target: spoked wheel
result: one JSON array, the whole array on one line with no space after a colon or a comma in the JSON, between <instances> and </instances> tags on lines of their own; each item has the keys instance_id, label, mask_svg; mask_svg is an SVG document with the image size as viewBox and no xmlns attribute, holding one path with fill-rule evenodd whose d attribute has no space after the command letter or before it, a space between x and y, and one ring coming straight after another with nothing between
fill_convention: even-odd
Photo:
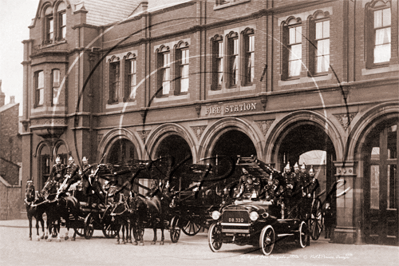
<instances>
[{"instance_id":1,"label":"spoked wheel","mask_svg":"<svg viewBox=\"0 0 399 266\"><path fill-rule=\"evenodd\" d=\"M259 245L261 248L263 254L267 256L271 254L274 248L276 240L275 237L275 233L274 229L271 225L267 225L262 229L259 240Z\"/></svg>"},{"instance_id":2,"label":"spoked wheel","mask_svg":"<svg viewBox=\"0 0 399 266\"><path fill-rule=\"evenodd\" d=\"M102 220L102 229L103 235L107 238L114 238L116 235L117 231L115 228L115 227L112 222L110 214L110 209L108 206L107 208L104 212Z\"/></svg>"},{"instance_id":3,"label":"spoked wheel","mask_svg":"<svg viewBox=\"0 0 399 266\"><path fill-rule=\"evenodd\" d=\"M311 214L311 220L310 224L311 228L310 227L311 236L313 240L317 240L319 237L322 231L323 227L323 218L322 214L321 203L319 199L316 199L312 207Z\"/></svg>"},{"instance_id":4,"label":"spoked wheel","mask_svg":"<svg viewBox=\"0 0 399 266\"><path fill-rule=\"evenodd\" d=\"M82 236L86 235L84 233L84 228L74 228L74 230L78 236L84 237Z\"/></svg>"},{"instance_id":5,"label":"spoked wheel","mask_svg":"<svg viewBox=\"0 0 399 266\"><path fill-rule=\"evenodd\" d=\"M222 232L221 225L219 225L215 223L214 223L210 226L208 234L208 243L210 248L213 252L217 252L222 246Z\"/></svg>"},{"instance_id":6,"label":"spoked wheel","mask_svg":"<svg viewBox=\"0 0 399 266\"><path fill-rule=\"evenodd\" d=\"M305 248L307 245L307 239L308 235L307 233L308 229L306 223L303 221L302 221L299 227L299 241L298 243L301 248Z\"/></svg>"},{"instance_id":7,"label":"spoked wheel","mask_svg":"<svg viewBox=\"0 0 399 266\"><path fill-rule=\"evenodd\" d=\"M187 220L183 220L182 223L182 228L181 228L184 233L189 236L193 236L197 234L198 234L199 230L200 232L201 226L192 219L188 218Z\"/></svg>"},{"instance_id":8,"label":"spoked wheel","mask_svg":"<svg viewBox=\"0 0 399 266\"><path fill-rule=\"evenodd\" d=\"M173 217L170 223L170 236L172 243L177 243L180 237L181 231L181 230L178 225L179 223L179 218L175 216L176 217Z\"/></svg>"},{"instance_id":9,"label":"spoked wheel","mask_svg":"<svg viewBox=\"0 0 399 266\"><path fill-rule=\"evenodd\" d=\"M94 219L92 214L90 212L86 217L84 221L84 236L86 239L90 239L92 237L94 230Z\"/></svg>"}]
</instances>

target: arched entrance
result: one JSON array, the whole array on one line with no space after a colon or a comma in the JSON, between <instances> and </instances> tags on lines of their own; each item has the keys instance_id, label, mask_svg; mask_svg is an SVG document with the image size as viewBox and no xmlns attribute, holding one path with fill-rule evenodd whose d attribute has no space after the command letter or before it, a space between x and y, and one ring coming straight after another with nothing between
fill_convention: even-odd
<instances>
[{"instance_id":1,"label":"arched entrance","mask_svg":"<svg viewBox=\"0 0 399 266\"><path fill-rule=\"evenodd\" d=\"M167 136L160 140L159 144L156 149L155 156L153 159L159 158L160 157L171 156L175 159L175 163L178 163L182 161L187 157L192 155L191 150L188 144L185 139L178 135L176 135L172 134ZM191 158L188 162L189 163L193 162Z\"/></svg>"},{"instance_id":2,"label":"arched entrance","mask_svg":"<svg viewBox=\"0 0 399 266\"><path fill-rule=\"evenodd\" d=\"M136 150L134 145L130 140L123 138L118 138L112 143L108 153L106 161L109 163L114 164L121 164L126 163L136 158L137 158Z\"/></svg>"},{"instance_id":3,"label":"arched entrance","mask_svg":"<svg viewBox=\"0 0 399 266\"><path fill-rule=\"evenodd\" d=\"M48 146L43 144L39 151L38 162L38 181L39 185L38 189L40 190L42 189L50 174L51 165L50 162L51 157L50 154L50 150Z\"/></svg>"},{"instance_id":4,"label":"arched entrance","mask_svg":"<svg viewBox=\"0 0 399 266\"><path fill-rule=\"evenodd\" d=\"M221 155L226 155L231 157L235 159L239 156L244 157L248 157L252 155L256 156L257 154L256 149L251 139L244 133L240 131L236 130L229 130L221 135L216 142L212 151L212 156Z\"/></svg>"},{"instance_id":5,"label":"arched entrance","mask_svg":"<svg viewBox=\"0 0 399 266\"><path fill-rule=\"evenodd\" d=\"M375 244L383 244L398 245L398 208L399 204L398 181L398 172L399 162L398 158L399 140L398 131L399 121L396 117L392 119L383 121L373 128L366 138L365 145L363 145L362 154L364 161L364 182L363 186L364 196L364 226L365 242Z\"/></svg>"},{"instance_id":6,"label":"arched entrance","mask_svg":"<svg viewBox=\"0 0 399 266\"><path fill-rule=\"evenodd\" d=\"M277 140L273 156L276 160L276 165L283 167L289 162L291 167L296 163L300 164L305 162L308 172L312 164L316 176L320 184L320 187L316 194L325 189L329 190L335 180L335 168L333 163L336 159L336 152L332 141L323 128L317 124L301 121L287 127ZM336 203L334 200L331 205L334 214L336 212ZM326 193L321 196L325 199ZM336 216L335 220L334 224L336 224Z\"/></svg>"}]
</instances>

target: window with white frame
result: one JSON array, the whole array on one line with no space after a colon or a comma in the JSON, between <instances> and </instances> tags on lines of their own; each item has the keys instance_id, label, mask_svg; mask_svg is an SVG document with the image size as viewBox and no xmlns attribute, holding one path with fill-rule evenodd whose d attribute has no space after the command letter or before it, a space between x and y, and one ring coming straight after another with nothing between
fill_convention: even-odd
<instances>
[{"instance_id":1,"label":"window with white frame","mask_svg":"<svg viewBox=\"0 0 399 266\"><path fill-rule=\"evenodd\" d=\"M57 10L58 22L58 39L61 40L65 39L66 35L66 6L64 2L61 2L58 6Z\"/></svg>"},{"instance_id":2,"label":"window with white frame","mask_svg":"<svg viewBox=\"0 0 399 266\"><path fill-rule=\"evenodd\" d=\"M288 42L289 55L288 60L288 76L291 77L299 76L301 71L302 61L302 26L296 25L294 26L290 26L288 29L289 33Z\"/></svg>"},{"instance_id":3,"label":"window with white frame","mask_svg":"<svg viewBox=\"0 0 399 266\"><path fill-rule=\"evenodd\" d=\"M224 52L223 37L220 35L216 35L211 39L212 61L212 82L211 89L214 90L219 90L222 88L224 69L223 70L224 63L223 65Z\"/></svg>"},{"instance_id":4,"label":"window with white frame","mask_svg":"<svg viewBox=\"0 0 399 266\"><path fill-rule=\"evenodd\" d=\"M391 57L391 8L386 8L382 9L373 11L374 15L374 63L378 63L389 62Z\"/></svg>"},{"instance_id":5,"label":"window with white frame","mask_svg":"<svg viewBox=\"0 0 399 266\"><path fill-rule=\"evenodd\" d=\"M126 73L125 90L124 101L134 100L136 98L137 84L137 61L135 56L134 55L130 55L125 61L126 70L125 73Z\"/></svg>"},{"instance_id":6,"label":"window with white frame","mask_svg":"<svg viewBox=\"0 0 399 266\"><path fill-rule=\"evenodd\" d=\"M183 47L185 48L176 49L176 67L177 65L176 71L177 75L176 76L175 89L175 93L176 95L180 94L184 94L188 92L189 86L189 51L188 47Z\"/></svg>"},{"instance_id":7,"label":"window with white frame","mask_svg":"<svg viewBox=\"0 0 399 266\"><path fill-rule=\"evenodd\" d=\"M326 72L328 72L330 63L330 20L319 20L314 22L314 46L315 44L314 51L314 73L316 74Z\"/></svg>"},{"instance_id":8,"label":"window with white frame","mask_svg":"<svg viewBox=\"0 0 399 266\"><path fill-rule=\"evenodd\" d=\"M163 51L159 53L158 54L158 63L160 67L159 66L158 72L159 70L158 83L158 96L167 96L169 95L170 87L170 53L168 48L167 51Z\"/></svg>"},{"instance_id":9,"label":"window with white frame","mask_svg":"<svg viewBox=\"0 0 399 266\"><path fill-rule=\"evenodd\" d=\"M43 106L44 102L44 73L43 71L39 71L35 73L35 101L34 103L35 107Z\"/></svg>"},{"instance_id":10,"label":"window with white frame","mask_svg":"<svg viewBox=\"0 0 399 266\"><path fill-rule=\"evenodd\" d=\"M255 37L252 30L243 35L244 37L245 57L245 61L243 66L244 70L243 76L244 78L244 85L249 85L253 83L254 82L255 68L254 64L255 62Z\"/></svg>"},{"instance_id":11,"label":"window with white frame","mask_svg":"<svg viewBox=\"0 0 399 266\"><path fill-rule=\"evenodd\" d=\"M238 34L236 33L230 33L228 37L228 48L227 46L228 52L227 51L228 57L228 67L227 72L229 76L229 82L228 87L234 87L238 84L239 74L239 68L238 70L239 62L239 45Z\"/></svg>"},{"instance_id":12,"label":"window with white frame","mask_svg":"<svg viewBox=\"0 0 399 266\"><path fill-rule=\"evenodd\" d=\"M109 65L109 95L108 104L118 103L118 94L120 79L120 62L118 61L116 62L111 62Z\"/></svg>"},{"instance_id":13,"label":"window with white frame","mask_svg":"<svg viewBox=\"0 0 399 266\"><path fill-rule=\"evenodd\" d=\"M60 85L61 80L60 75L60 70L58 69L53 69L52 72L52 106L58 105L59 103Z\"/></svg>"},{"instance_id":14,"label":"window with white frame","mask_svg":"<svg viewBox=\"0 0 399 266\"><path fill-rule=\"evenodd\" d=\"M45 10L44 24L45 32L45 43L51 43L53 42L54 34L54 25L53 8L51 7L47 7Z\"/></svg>"}]
</instances>

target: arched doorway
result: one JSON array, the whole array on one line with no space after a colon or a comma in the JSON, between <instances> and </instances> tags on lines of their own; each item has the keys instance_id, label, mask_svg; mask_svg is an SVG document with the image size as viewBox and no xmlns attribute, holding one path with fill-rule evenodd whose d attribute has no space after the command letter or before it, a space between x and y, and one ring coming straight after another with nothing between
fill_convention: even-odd
<instances>
[{"instance_id":1,"label":"arched doorway","mask_svg":"<svg viewBox=\"0 0 399 266\"><path fill-rule=\"evenodd\" d=\"M109 150L107 157L107 162L113 164L121 164L126 163L136 158L137 158L136 150L134 144L129 140L124 138L120 138L118 139L112 143L112 145Z\"/></svg>"},{"instance_id":2,"label":"arched doorway","mask_svg":"<svg viewBox=\"0 0 399 266\"><path fill-rule=\"evenodd\" d=\"M253 155L256 156L257 154L256 149L251 139L244 133L240 131L236 130L229 130L221 135L216 142L212 151L212 156L221 155L226 155L231 157L235 160L238 156L245 157L249 157Z\"/></svg>"},{"instance_id":3,"label":"arched doorway","mask_svg":"<svg viewBox=\"0 0 399 266\"><path fill-rule=\"evenodd\" d=\"M185 139L180 136L176 135L168 135L160 141L159 145L158 145L156 150L154 159L161 157L170 156L174 157L175 163L178 163L182 161L187 158L187 157L192 155L191 150L188 144ZM191 158L188 162L189 163L193 162Z\"/></svg>"},{"instance_id":4,"label":"arched doorway","mask_svg":"<svg viewBox=\"0 0 399 266\"><path fill-rule=\"evenodd\" d=\"M38 161L38 182L39 186L38 189L40 190L42 189L50 174L51 165L50 162L50 158L51 158L50 154L50 150L48 146L47 145L43 145L40 150L39 152Z\"/></svg>"},{"instance_id":5,"label":"arched doorway","mask_svg":"<svg viewBox=\"0 0 399 266\"><path fill-rule=\"evenodd\" d=\"M67 165L68 157L68 152L66 146L63 144L61 144L57 147L56 152L56 156L59 156L61 160L62 164ZM54 159L55 161L55 158Z\"/></svg>"},{"instance_id":6,"label":"arched doorway","mask_svg":"<svg viewBox=\"0 0 399 266\"><path fill-rule=\"evenodd\" d=\"M385 244L398 245L398 208L399 204L398 181L398 169L399 163L398 156L399 140L398 133L399 119L392 119L381 123L374 128L367 137L364 145L362 151L364 162L364 183L363 187L364 195L364 223L365 242L375 244Z\"/></svg>"},{"instance_id":7,"label":"arched doorway","mask_svg":"<svg viewBox=\"0 0 399 266\"><path fill-rule=\"evenodd\" d=\"M333 163L336 159L336 153L333 143L331 139L322 127L317 124L311 124L303 121L301 122L295 123L286 128L277 140L274 152L276 160L276 165L283 167L289 162L292 168L297 161L299 163L306 163L308 172L312 165L320 184L320 188L316 193L326 189L328 191L335 180L335 168ZM336 213L336 203L334 200L331 204L333 212ZM321 196L325 199L326 193ZM336 224L336 216L335 220L334 224Z\"/></svg>"}]
</instances>

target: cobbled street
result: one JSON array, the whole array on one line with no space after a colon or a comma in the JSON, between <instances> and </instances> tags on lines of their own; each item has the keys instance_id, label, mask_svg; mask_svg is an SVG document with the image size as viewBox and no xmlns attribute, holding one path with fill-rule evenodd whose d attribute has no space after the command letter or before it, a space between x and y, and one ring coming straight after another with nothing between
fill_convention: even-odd
<instances>
[{"instance_id":1,"label":"cobbled street","mask_svg":"<svg viewBox=\"0 0 399 266\"><path fill-rule=\"evenodd\" d=\"M164 246L150 244L152 237L152 230L145 230L145 246L135 246L131 244L116 244L116 239L108 239L104 238L101 231L95 231L92 239L88 240L78 236L76 241L48 242L44 241L28 240L28 220L14 220L12 221L0 221L0 265L86 265L172 265L238 265L245 266L249 264L254 265L306 265L396 265L399 258L399 247L370 245L352 245L332 244L323 238L317 241L312 241L310 246L300 250L294 243L284 243L277 245L271 256L267 257L263 256L260 251L250 246L241 246L224 244L218 253L212 253L208 246L206 233L201 233L192 237L182 234L178 243L174 244L170 241L169 231L165 231L166 240Z\"/></svg>"}]
</instances>

